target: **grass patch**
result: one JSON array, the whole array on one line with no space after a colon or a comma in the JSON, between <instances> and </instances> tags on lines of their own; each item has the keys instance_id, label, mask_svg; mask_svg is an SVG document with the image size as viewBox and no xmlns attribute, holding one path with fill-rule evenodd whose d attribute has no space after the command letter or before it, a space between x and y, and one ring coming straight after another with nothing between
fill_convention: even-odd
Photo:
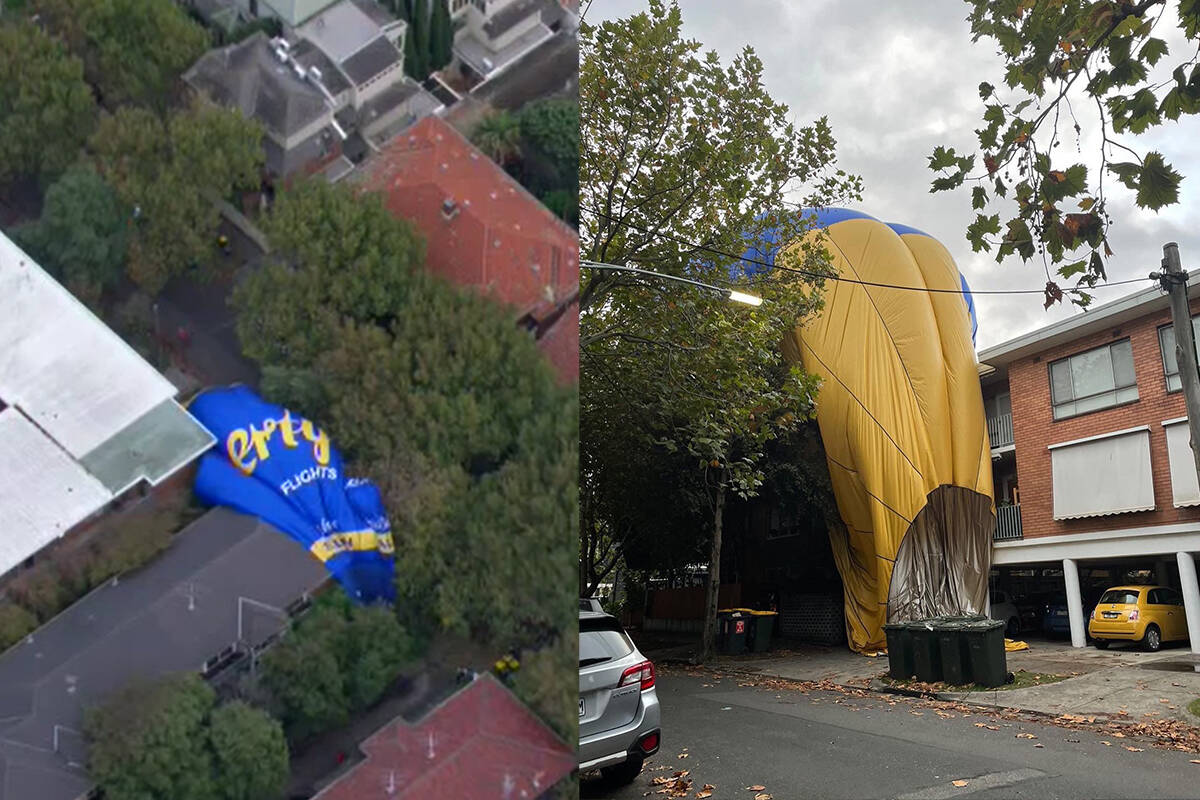
<instances>
[{"instance_id":1,"label":"grass patch","mask_svg":"<svg viewBox=\"0 0 1200 800\"><path fill-rule=\"evenodd\" d=\"M1191 714L1195 716L1200 717L1200 697L1188 703L1187 709Z\"/></svg>"},{"instance_id":2,"label":"grass patch","mask_svg":"<svg viewBox=\"0 0 1200 800\"><path fill-rule=\"evenodd\" d=\"M890 686L934 693L941 692L976 692L1018 689L1050 684L1065 680L1068 676L1045 673L1029 672L1025 670L1016 670L1013 682L996 687L985 687L977 684L957 685L941 682L928 683L911 679L907 680L895 679L885 675L881 677L882 682ZM1200 717L1200 707L1195 713Z\"/></svg>"}]
</instances>

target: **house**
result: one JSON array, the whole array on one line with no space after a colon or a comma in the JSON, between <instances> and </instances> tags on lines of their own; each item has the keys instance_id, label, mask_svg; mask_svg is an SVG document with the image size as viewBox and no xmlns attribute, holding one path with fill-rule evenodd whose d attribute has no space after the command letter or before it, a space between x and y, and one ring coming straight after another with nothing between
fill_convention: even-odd
<instances>
[{"instance_id":1,"label":"house","mask_svg":"<svg viewBox=\"0 0 1200 800\"><path fill-rule=\"evenodd\" d=\"M127 496L163 483L214 445L214 437L176 402L177 389L8 238L0 233L0 520L0 575L17 568L41 550Z\"/></svg>"},{"instance_id":2,"label":"house","mask_svg":"<svg viewBox=\"0 0 1200 800\"><path fill-rule=\"evenodd\" d=\"M1167 297L1155 286L1026 334L978 353L992 455L997 519L993 548L993 586L1015 596L1036 597L1042 593L1066 595L1073 645L1085 644L1086 615L1102 589L1132 580L1182 587L1188 617L1200 620L1200 596L1196 589L1195 555L1200 552L1200 488L1191 451ZM1200 312L1200 290L1194 284L1190 292L1192 313Z\"/></svg>"},{"instance_id":3,"label":"house","mask_svg":"<svg viewBox=\"0 0 1200 800\"><path fill-rule=\"evenodd\" d=\"M442 103L403 74L403 54L407 26L372 0L343 0L312 11L280 38L270 39L260 32L239 43L208 52L183 75L186 83L218 104L239 109L245 116L260 120L266 131L264 145L268 170L280 180L329 168L342 174L364 157L371 141L382 141L425 115L441 111Z\"/></svg>"},{"instance_id":4,"label":"house","mask_svg":"<svg viewBox=\"0 0 1200 800\"><path fill-rule=\"evenodd\" d=\"M455 129L437 116L424 118L362 165L356 178L365 190L382 192L392 213L413 223L426 236L428 268L458 284L475 287L514 309L518 323L533 333L563 379L572 382L578 379L578 312L579 266L578 237L575 231L546 208L492 160L483 155Z\"/></svg>"},{"instance_id":5,"label":"house","mask_svg":"<svg viewBox=\"0 0 1200 800\"><path fill-rule=\"evenodd\" d=\"M567 11L554 0L444 0L448 4L452 22L455 26L453 52L459 61L483 79L493 77L553 35L553 29Z\"/></svg>"},{"instance_id":6,"label":"house","mask_svg":"<svg viewBox=\"0 0 1200 800\"><path fill-rule=\"evenodd\" d=\"M564 742L491 675L480 676L413 725L398 717L359 744L365 758L318 792L313 800L396 800L437 797L459 800L508 800L548 798L554 786L576 768L575 747Z\"/></svg>"}]
</instances>

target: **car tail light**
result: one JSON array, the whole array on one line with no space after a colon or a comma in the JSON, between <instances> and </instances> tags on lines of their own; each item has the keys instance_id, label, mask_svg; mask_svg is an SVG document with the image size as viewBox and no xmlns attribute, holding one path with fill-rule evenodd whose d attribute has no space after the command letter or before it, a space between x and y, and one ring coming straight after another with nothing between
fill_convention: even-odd
<instances>
[{"instance_id":1,"label":"car tail light","mask_svg":"<svg viewBox=\"0 0 1200 800\"><path fill-rule=\"evenodd\" d=\"M1129 613L1128 620L1131 621L1138 621L1140 616L1138 609L1134 609Z\"/></svg>"},{"instance_id":2,"label":"car tail light","mask_svg":"<svg viewBox=\"0 0 1200 800\"><path fill-rule=\"evenodd\" d=\"M638 683L640 684L643 691L653 687L655 682L655 674L652 662L645 661L625 670L622 675L618 684L618 688Z\"/></svg>"},{"instance_id":3,"label":"car tail light","mask_svg":"<svg viewBox=\"0 0 1200 800\"><path fill-rule=\"evenodd\" d=\"M659 748L659 733L656 731L642 738L639 744L640 749L646 754L652 754Z\"/></svg>"}]
</instances>

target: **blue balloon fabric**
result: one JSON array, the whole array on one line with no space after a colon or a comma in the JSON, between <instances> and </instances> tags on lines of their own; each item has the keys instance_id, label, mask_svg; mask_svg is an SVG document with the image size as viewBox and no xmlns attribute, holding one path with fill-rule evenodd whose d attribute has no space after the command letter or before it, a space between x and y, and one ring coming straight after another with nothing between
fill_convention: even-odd
<instances>
[{"instance_id":1,"label":"blue balloon fabric","mask_svg":"<svg viewBox=\"0 0 1200 800\"><path fill-rule=\"evenodd\" d=\"M203 392L190 403L189 412L216 437L218 445L201 458L194 489L204 503L226 506L264 520L301 544L325 565L351 598L362 603L394 600L394 544L379 488L363 478L347 478L341 456L325 433L309 420L263 400L247 387L236 386Z\"/></svg>"}]
</instances>

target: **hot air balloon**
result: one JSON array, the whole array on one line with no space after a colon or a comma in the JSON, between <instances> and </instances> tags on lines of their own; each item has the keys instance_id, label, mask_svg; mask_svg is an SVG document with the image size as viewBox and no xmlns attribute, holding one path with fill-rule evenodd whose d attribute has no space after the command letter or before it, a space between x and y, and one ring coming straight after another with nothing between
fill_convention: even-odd
<instances>
[{"instance_id":1,"label":"hot air balloon","mask_svg":"<svg viewBox=\"0 0 1200 800\"><path fill-rule=\"evenodd\" d=\"M216 437L218 444L201 459L194 488L202 502L224 506L261 518L308 549L313 556L323 562L351 598L362 603L394 600L394 545L380 491L366 479L346 477L343 461L326 433L309 420L264 400L243 385L203 392L189 404L189 411Z\"/></svg>"},{"instance_id":2,"label":"hot air balloon","mask_svg":"<svg viewBox=\"0 0 1200 800\"><path fill-rule=\"evenodd\" d=\"M824 310L790 330L783 342L785 355L822 379L816 410L841 523L829 531L834 557L843 581L847 632L851 649L869 651L885 647L882 624L943 614L980 613L985 609L994 517L990 450L973 342L977 324L969 289L946 247L916 228L883 222L857 211L830 208L813 211L817 226L805 236L821 238L842 281L826 281ZM770 247L748 251L747 258L767 260L797 243L773 242Z\"/></svg>"}]
</instances>

